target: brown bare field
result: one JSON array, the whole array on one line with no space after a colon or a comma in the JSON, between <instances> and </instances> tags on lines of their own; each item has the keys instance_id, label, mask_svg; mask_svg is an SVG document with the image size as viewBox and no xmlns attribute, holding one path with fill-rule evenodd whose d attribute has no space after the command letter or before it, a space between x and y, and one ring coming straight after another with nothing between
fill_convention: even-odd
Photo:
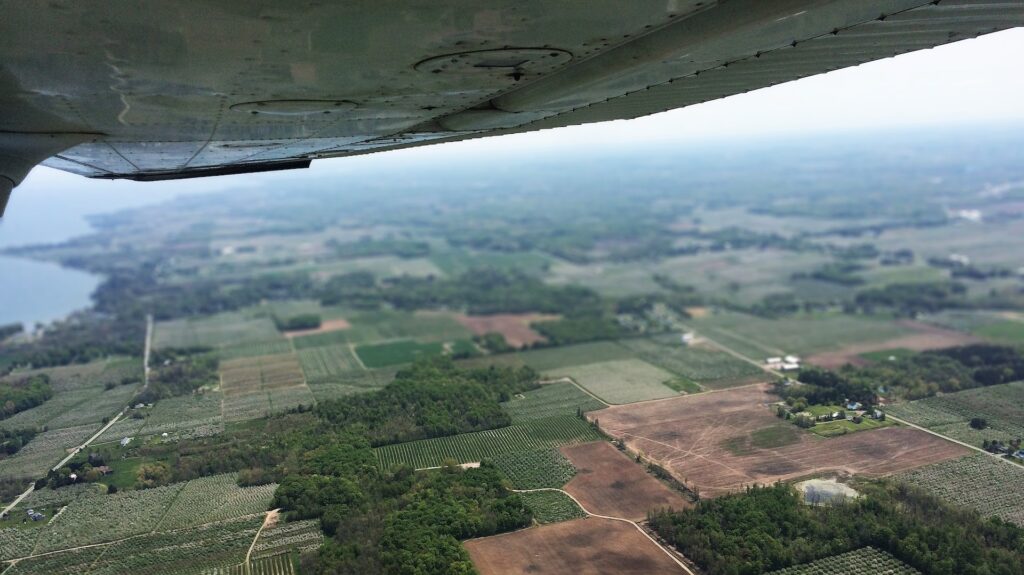
<instances>
[{"instance_id":1,"label":"brown bare field","mask_svg":"<svg viewBox=\"0 0 1024 575\"><path fill-rule=\"evenodd\" d=\"M922 351L978 343L983 340L972 335L912 320L903 320L897 323L916 331L916 333L880 342L867 342L848 345L836 350L819 353L805 359L809 363L831 369L847 364L862 366L871 362L859 356L865 353L890 349L907 349L915 351Z\"/></svg>"},{"instance_id":2,"label":"brown bare field","mask_svg":"<svg viewBox=\"0 0 1024 575\"><path fill-rule=\"evenodd\" d=\"M668 469L677 479L698 490L702 496L716 496L735 491L752 484L767 484L820 474L860 475L878 477L968 454L968 449L918 430L899 427L880 428L827 439L799 430L794 434L792 425L778 419L765 405L777 400L766 384L624 406L614 406L593 414L599 416L600 427L606 432L625 441L627 446Z\"/></svg>"},{"instance_id":3,"label":"brown bare field","mask_svg":"<svg viewBox=\"0 0 1024 575\"><path fill-rule=\"evenodd\" d=\"M480 539L469 540L463 543L480 575L519 575L554 574L595 575L681 573L682 569L660 549L629 523L592 517L547 525Z\"/></svg>"},{"instance_id":4,"label":"brown bare field","mask_svg":"<svg viewBox=\"0 0 1024 575\"><path fill-rule=\"evenodd\" d=\"M351 326L349 322L342 318L337 318L324 321L322 321L320 327L311 329L295 330L283 332L286 338L293 338L308 335L349 329Z\"/></svg>"},{"instance_id":5,"label":"brown bare field","mask_svg":"<svg viewBox=\"0 0 1024 575\"><path fill-rule=\"evenodd\" d=\"M536 322L557 320L561 316L542 314L502 314L479 316L469 316L460 313L456 318L458 322L477 335L483 335L487 333L501 333L509 345L518 348L537 342L546 340L543 336L532 329L529 324Z\"/></svg>"},{"instance_id":6,"label":"brown bare field","mask_svg":"<svg viewBox=\"0 0 1024 575\"><path fill-rule=\"evenodd\" d=\"M563 489L578 499L585 509L595 514L626 518L637 521L645 519L648 510L670 508L678 510L691 506L689 502L671 489L650 475L639 465L606 441L588 443L563 447L561 451L577 469L577 474Z\"/></svg>"}]
</instances>

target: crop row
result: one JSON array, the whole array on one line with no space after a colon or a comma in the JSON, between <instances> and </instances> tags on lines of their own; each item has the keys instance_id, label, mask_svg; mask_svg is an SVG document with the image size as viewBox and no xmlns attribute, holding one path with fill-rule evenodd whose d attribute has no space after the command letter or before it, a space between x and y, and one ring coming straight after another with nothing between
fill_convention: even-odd
<instances>
[{"instance_id":1,"label":"crop row","mask_svg":"<svg viewBox=\"0 0 1024 575\"><path fill-rule=\"evenodd\" d=\"M517 489L559 488L566 484L576 473L575 467L555 448L541 449L503 454L499 457L494 458L493 462L509 479Z\"/></svg>"},{"instance_id":2,"label":"crop row","mask_svg":"<svg viewBox=\"0 0 1024 575\"><path fill-rule=\"evenodd\" d=\"M773 572L769 575L829 575L840 573L847 575L875 575L879 574L894 575L920 575L919 571L907 565L885 552L870 547L866 547L861 549L826 558L806 564L792 567Z\"/></svg>"},{"instance_id":3,"label":"crop row","mask_svg":"<svg viewBox=\"0 0 1024 575\"><path fill-rule=\"evenodd\" d=\"M557 383L544 385L540 388L516 396L501 405L510 415L514 423L518 423L560 415L575 415L578 408L585 412L605 408L605 404L597 400L571 383Z\"/></svg>"},{"instance_id":4,"label":"crop row","mask_svg":"<svg viewBox=\"0 0 1024 575\"><path fill-rule=\"evenodd\" d=\"M323 535L318 520L304 520L277 524L267 528L262 532L253 549L254 556L259 557L278 554L285 550L295 549L301 552L309 551L318 548L323 543Z\"/></svg>"},{"instance_id":5,"label":"crop row","mask_svg":"<svg viewBox=\"0 0 1024 575\"><path fill-rule=\"evenodd\" d=\"M600 434L586 422L575 416L556 416L492 430L435 438L385 446L375 449L380 464L384 469L405 463L419 469L440 466L447 460L454 460L460 463L480 461L509 453L601 439Z\"/></svg>"},{"instance_id":6,"label":"crop row","mask_svg":"<svg viewBox=\"0 0 1024 575\"><path fill-rule=\"evenodd\" d=\"M525 504L533 513L534 519L539 523L544 524L570 520L585 517L586 513L567 495L558 491L536 491L536 492L519 493Z\"/></svg>"},{"instance_id":7,"label":"crop row","mask_svg":"<svg viewBox=\"0 0 1024 575\"><path fill-rule=\"evenodd\" d=\"M196 479L188 482L177 496L159 524L158 529L164 531L199 525L237 517L261 513L267 509L272 499L276 484L272 484L242 488L237 485L235 474L223 474Z\"/></svg>"},{"instance_id":8,"label":"crop row","mask_svg":"<svg viewBox=\"0 0 1024 575\"><path fill-rule=\"evenodd\" d=\"M984 516L995 516L1024 527L1024 490L1011 487L1024 485L1024 468L994 458L984 454L978 453L961 458L937 463L900 474L898 479L927 490L949 502L974 509Z\"/></svg>"},{"instance_id":9,"label":"crop row","mask_svg":"<svg viewBox=\"0 0 1024 575\"><path fill-rule=\"evenodd\" d=\"M319 381L331 378L340 374L352 371L361 371L362 367L347 345L333 345L329 346L303 349L297 352L301 366L308 380Z\"/></svg>"}]
</instances>

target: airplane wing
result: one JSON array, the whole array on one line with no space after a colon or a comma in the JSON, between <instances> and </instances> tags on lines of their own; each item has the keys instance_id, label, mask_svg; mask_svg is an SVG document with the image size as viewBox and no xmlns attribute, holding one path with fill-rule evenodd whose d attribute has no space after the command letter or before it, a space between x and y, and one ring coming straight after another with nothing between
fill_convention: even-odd
<instances>
[{"instance_id":1,"label":"airplane wing","mask_svg":"<svg viewBox=\"0 0 1024 575\"><path fill-rule=\"evenodd\" d=\"M8 193L37 163L94 178L168 179L305 167L314 159L355 155L399 148L648 115L1024 24L1024 0L589 0L585 2L542 2L534 0L418 0L366 2L222 0L139 0L0 0L4 15L0 22L0 211Z\"/></svg>"}]
</instances>

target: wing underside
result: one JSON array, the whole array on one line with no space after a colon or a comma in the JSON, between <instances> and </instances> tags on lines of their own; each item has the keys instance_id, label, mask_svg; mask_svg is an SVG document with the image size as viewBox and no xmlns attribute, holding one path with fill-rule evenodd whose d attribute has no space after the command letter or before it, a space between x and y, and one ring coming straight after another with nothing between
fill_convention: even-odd
<instances>
[{"instance_id":1,"label":"wing underside","mask_svg":"<svg viewBox=\"0 0 1024 575\"><path fill-rule=\"evenodd\" d=\"M735 0L712 2L685 0L591 0L585 3L524 1L275 3L228 0L131 3L39 0L6 3L0 33L0 174L18 183L18 174L4 173L4 150L47 137L36 149L34 161L89 177L151 180L304 167L310 160L648 115L1024 24L1024 1Z\"/></svg>"}]
</instances>

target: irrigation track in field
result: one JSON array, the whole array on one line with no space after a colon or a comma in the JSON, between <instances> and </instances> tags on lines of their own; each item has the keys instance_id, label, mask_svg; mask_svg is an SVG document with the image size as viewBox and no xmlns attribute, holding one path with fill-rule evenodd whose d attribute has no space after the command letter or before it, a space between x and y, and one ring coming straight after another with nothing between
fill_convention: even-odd
<instances>
[{"instance_id":1,"label":"irrigation track in field","mask_svg":"<svg viewBox=\"0 0 1024 575\"><path fill-rule=\"evenodd\" d=\"M133 535L114 540L83 545L28 555L4 560L3 563L10 563L12 566L20 561L59 554L83 549L99 547L110 546L121 542L151 536L155 532L147 532ZM189 531L221 523L256 517L269 514L275 510L271 510L258 513L250 514L202 524L159 532L163 534L185 531ZM260 530L262 532L262 524Z\"/></svg>"},{"instance_id":2,"label":"irrigation track in field","mask_svg":"<svg viewBox=\"0 0 1024 575\"><path fill-rule=\"evenodd\" d=\"M665 547L653 537L637 523L631 520L623 518L592 513L584 507L582 503L571 494L559 488L538 488L536 489L512 489L511 491L519 493L542 492L558 492L567 496L575 502L586 515L598 518L623 522L630 524L634 527L668 556L682 569L689 575L697 575L671 551Z\"/></svg>"},{"instance_id":3,"label":"irrigation track in field","mask_svg":"<svg viewBox=\"0 0 1024 575\"><path fill-rule=\"evenodd\" d=\"M55 471L64 465L82 450L89 445L118 421L124 414L127 410L129 406L126 406L98 431L83 443L79 446L74 448L68 455L51 468ZM142 390L144 391L148 385L149 379L149 366L148 368L153 328L153 319L151 315L147 315L146 322L146 333L144 347L144 356L143 360L144 372L144 384ZM30 484L27 489L1 511L0 515L6 515L34 490L34 484Z\"/></svg>"},{"instance_id":4,"label":"irrigation track in field","mask_svg":"<svg viewBox=\"0 0 1024 575\"><path fill-rule=\"evenodd\" d=\"M998 454L991 453L979 447L960 441L927 428L913 423L901 418L885 413L886 417L896 422L932 435L945 440L987 455L1011 466L1017 466L1017 464L1002 457ZM705 341L722 350L736 357L754 365L769 373L781 377L787 377L783 374L771 369L764 365L756 361L727 346L709 338L705 335L701 335ZM684 326L687 330L694 331L688 327Z\"/></svg>"}]
</instances>

